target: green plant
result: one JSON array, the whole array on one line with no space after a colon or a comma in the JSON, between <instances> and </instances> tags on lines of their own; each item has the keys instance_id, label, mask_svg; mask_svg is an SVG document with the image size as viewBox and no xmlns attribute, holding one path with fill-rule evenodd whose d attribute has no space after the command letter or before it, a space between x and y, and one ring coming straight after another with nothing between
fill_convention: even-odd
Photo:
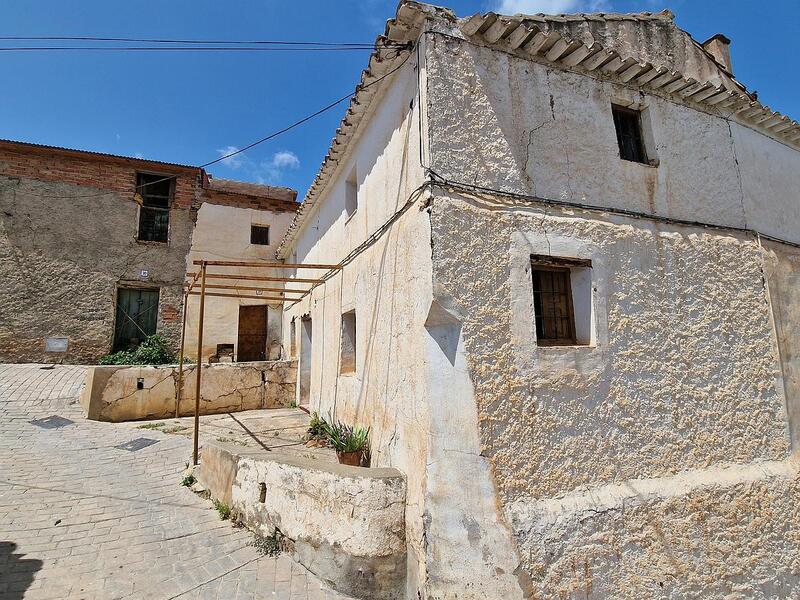
<instances>
[{"instance_id":1,"label":"green plant","mask_svg":"<svg viewBox=\"0 0 800 600\"><path fill-rule=\"evenodd\" d=\"M219 514L221 520L228 520L231 515L231 508L225 503L215 499L213 502L214 507Z\"/></svg>"},{"instance_id":2,"label":"green plant","mask_svg":"<svg viewBox=\"0 0 800 600\"><path fill-rule=\"evenodd\" d=\"M297 408L298 406L296 400L292 400L290 403L289 407L292 408Z\"/></svg>"},{"instance_id":3,"label":"green plant","mask_svg":"<svg viewBox=\"0 0 800 600\"><path fill-rule=\"evenodd\" d=\"M157 422L155 423L148 423L141 425L137 426L138 429L154 430L162 427L166 424L162 422Z\"/></svg>"},{"instance_id":4,"label":"green plant","mask_svg":"<svg viewBox=\"0 0 800 600\"><path fill-rule=\"evenodd\" d=\"M158 334L154 334L147 337L137 348L133 349L124 350L101 357L97 362L102 365L153 365L174 364L176 361L176 356L162 336Z\"/></svg>"},{"instance_id":5,"label":"green plant","mask_svg":"<svg viewBox=\"0 0 800 600\"><path fill-rule=\"evenodd\" d=\"M311 439L327 439L327 434L330 427L329 423L315 411L312 414L310 423L307 431Z\"/></svg>"},{"instance_id":6,"label":"green plant","mask_svg":"<svg viewBox=\"0 0 800 600\"><path fill-rule=\"evenodd\" d=\"M256 533L248 544L253 547L263 555L273 557L279 555L282 549L282 542L283 534L276 528L271 536L261 536Z\"/></svg>"},{"instance_id":7,"label":"green plant","mask_svg":"<svg viewBox=\"0 0 800 600\"><path fill-rule=\"evenodd\" d=\"M181 484L182 486L189 487L193 485L197 480L192 474L186 476L182 479Z\"/></svg>"},{"instance_id":8,"label":"green plant","mask_svg":"<svg viewBox=\"0 0 800 600\"><path fill-rule=\"evenodd\" d=\"M337 422L327 428L327 437L330 445L339 453L347 453L361 451L367 447L370 428L354 427Z\"/></svg>"}]
</instances>

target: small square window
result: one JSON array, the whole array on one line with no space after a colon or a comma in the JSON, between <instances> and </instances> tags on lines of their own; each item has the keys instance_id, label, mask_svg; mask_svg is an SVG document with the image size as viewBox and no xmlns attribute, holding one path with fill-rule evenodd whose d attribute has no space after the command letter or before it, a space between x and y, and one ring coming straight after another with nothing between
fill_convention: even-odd
<instances>
[{"instance_id":1,"label":"small square window","mask_svg":"<svg viewBox=\"0 0 800 600\"><path fill-rule=\"evenodd\" d=\"M649 164L645 148L642 130L641 115L640 111L630 109L615 105L612 105L612 111L613 117L619 149L620 157L625 160L647 164Z\"/></svg>"},{"instance_id":2,"label":"small square window","mask_svg":"<svg viewBox=\"0 0 800 600\"><path fill-rule=\"evenodd\" d=\"M251 234L250 243L256 245L269 245L269 227L260 225L251 225Z\"/></svg>"},{"instance_id":3,"label":"small square window","mask_svg":"<svg viewBox=\"0 0 800 600\"><path fill-rule=\"evenodd\" d=\"M344 374L349 373L354 373L356 370L356 316L355 309L342 314L341 327L341 345L340 368L340 373Z\"/></svg>"},{"instance_id":4,"label":"small square window","mask_svg":"<svg viewBox=\"0 0 800 600\"><path fill-rule=\"evenodd\" d=\"M591 333L591 262L583 259L572 259L535 255L531 259L534 312L537 345L542 346L559 346L586 345L590 343ZM582 298L574 297L575 287ZM576 323L576 312L579 312L580 323Z\"/></svg>"}]
</instances>

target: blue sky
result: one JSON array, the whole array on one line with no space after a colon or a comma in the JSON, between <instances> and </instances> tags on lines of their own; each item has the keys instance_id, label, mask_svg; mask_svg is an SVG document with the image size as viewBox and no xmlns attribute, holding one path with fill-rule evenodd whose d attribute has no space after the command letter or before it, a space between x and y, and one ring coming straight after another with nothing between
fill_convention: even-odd
<instances>
[{"instance_id":1,"label":"blue sky","mask_svg":"<svg viewBox=\"0 0 800 600\"><path fill-rule=\"evenodd\" d=\"M243 146L316 110L352 90L367 59L367 51L319 53L0 53L0 70L4 84L0 99L0 137L198 165L218 157L222 151ZM307 0L303 2L276 0L130 0L84 0L75 3L62 0L4 0L0 5L0 35L81 35L215 39L272 39L341 42L372 42L396 8L395 0ZM669 3L651 0L452 0L447 4L461 16L491 9L515 12L629 11L672 9L679 25L701 41L720 31L732 39L733 72L769 106L800 120L800 87L798 83L796 40L800 37L800 4L795 0L756 1L752 0L674 0ZM208 170L216 176L292 186L302 195L314 177L347 103L299 128Z\"/></svg>"}]
</instances>

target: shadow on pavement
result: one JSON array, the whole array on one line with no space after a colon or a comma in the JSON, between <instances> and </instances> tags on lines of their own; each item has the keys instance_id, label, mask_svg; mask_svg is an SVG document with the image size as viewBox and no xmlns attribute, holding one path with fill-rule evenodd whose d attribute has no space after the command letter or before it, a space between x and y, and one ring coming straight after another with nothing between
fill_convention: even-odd
<instances>
[{"instance_id":1,"label":"shadow on pavement","mask_svg":"<svg viewBox=\"0 0 800 600\"><path fill-rule=\"evenodd\" d=\"M5 600L23 599L25 592L33 582L35 573L43 567L43 560L21 558L25 555L13 553L18 544L7 541L0 541L0 596Z\"/></svg>"}]
</instances>

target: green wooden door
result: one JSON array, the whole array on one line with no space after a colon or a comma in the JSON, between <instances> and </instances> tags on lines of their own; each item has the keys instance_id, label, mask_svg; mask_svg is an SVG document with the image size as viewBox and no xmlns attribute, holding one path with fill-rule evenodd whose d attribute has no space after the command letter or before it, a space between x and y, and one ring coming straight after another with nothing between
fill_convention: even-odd
<instances>
[{"instance_id":1,"label":"green wooden door","mask_svg":"<svg viewBox=\"0 0 800 600\"><path fill-rule=\"evenodd\" d=\"M119 288L117 292L117 303L114 342L114 351L122 350L137 346L148 336L156 333L158 311L159 289L141 289Z\"/></svg>"}]
</instances>

